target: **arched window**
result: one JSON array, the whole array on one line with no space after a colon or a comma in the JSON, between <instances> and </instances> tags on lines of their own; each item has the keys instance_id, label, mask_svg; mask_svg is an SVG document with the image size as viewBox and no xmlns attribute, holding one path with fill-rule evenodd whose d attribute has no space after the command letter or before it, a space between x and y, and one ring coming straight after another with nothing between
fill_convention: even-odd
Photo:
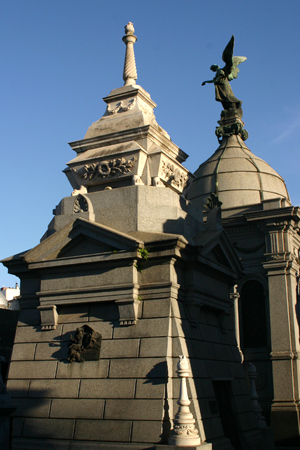
<instances>
[{"instance_id":1,"label":"arched window","mask_svg":"<svg viewBox=\"0 0 300 450\"><path fill-rule=\"evenodd\" d=\"M243 284L240 294L240 318L241 340L241 344L242 348L259 348L268 346L268 335L267 331L266 308L264 289L261 283L256 280L249 280Z\"/></svg>"}]
</instances>

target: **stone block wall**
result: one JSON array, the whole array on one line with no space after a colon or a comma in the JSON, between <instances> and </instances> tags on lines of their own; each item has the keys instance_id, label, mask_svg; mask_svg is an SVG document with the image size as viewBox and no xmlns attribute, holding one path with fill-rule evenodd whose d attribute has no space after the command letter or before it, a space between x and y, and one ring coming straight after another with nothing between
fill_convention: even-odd
<instances>
[{"instance_id":1,"label":"stone block wall","mask_svg":"<svg viewBox=\"0 0 300 450\"><path fill-rule=\"evenodd\" d=\"M41 331L36 308L21 311L15 341L7 386L18 408L14 415L12 449L33 447L42 439L46 450L59 439L61 449L67 449L70 441L90 443L100 442L140 444L140 449L147 443L165 443L172 426L172 420L178 408L179 382L176 370L179 355L184 354L190 358L192 377L188 381L190 408L194 416L202 441L212 441L220 444L217 448L230 449L231 445L221 420L214 384L223 379L231 385L231 407L236 417L237 431L245 438L257 428L248 394L249 390L230 323L226 333L222 333L215 310L201 309L195 325L191 326L182 302L168 298L141 301L141 317L134 326L120 326L117 304L108 302L60 307L57 330ZM70 333L86 323L103 336L99 361L67 362Z\"/></svg>"},{"instance_id":2,"label":"stone block wall","mask_svg":"<svg viewBox=\"0 0 300 450\"><path fill-rule=\"evenodd\" d=\"M118 309L116 303L101 303L88 305L61 307L59 311L59 324L55 330L41 332L37 310L22 310L16 335L9 375L8 388L18 406L13 423L13 434L15 443L20 438L41 439L56 439L117 442L161 442L162 426L164 411L163 407L167 377L166 355L169 330L169 317L148 318L149 314L145 307L145 318L141 318L135 326L120 327L118 321ZM80 363L67 361L70 338L69 334L85 323L102 335L102 344L99 361L87 361ZM26 317L30 317L30 325L26 325Z\"/></svg>"}]
</instances>

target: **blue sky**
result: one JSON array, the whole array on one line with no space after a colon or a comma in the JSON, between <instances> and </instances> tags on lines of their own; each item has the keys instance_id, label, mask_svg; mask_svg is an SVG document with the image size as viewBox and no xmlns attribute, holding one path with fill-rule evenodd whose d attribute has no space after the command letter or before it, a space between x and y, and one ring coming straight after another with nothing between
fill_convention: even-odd
<instances>
[{"instance_id":1,"label":"blue sky","mask_svg":"<svg viewBox=\"0 0 300 450\"><path fill-rule=\"evenodd\" d=\"M122 0L3 0L0 4L1 78L1 181L2 203L1 226L1 259L37 245L52 217L52 211L62 198L71 194L72 189L62 171L75 155L67 143L83 138L89 125L103 115L106 107L102 100L113 89L123 85L122 77L125 48L122 38L126 23L133 21L138 39L135 48L138 76L137 84L141 85L158 105L155 112L158 123L169 133L173 141L190 156L185 165L192 172L215 151L218 145L214 132L222 108L214 99L213 85L201 86L202 81L211 78L210 64L221 64L222 51L232 35L236 38L235 55L247 56L248 60L241 65L238 79L232 82L233 93L243 101L245 127L249 133L248 146L255 154L268 162L285 179L293 204L300 205L299 167L300 96L299 89L300 59L300 0L250 0L209 2L200 0L153 0L133 2ZM0 285L13 286L17 278L7 274L7 268L0 267Z\"/></svg>"}]
</instances>

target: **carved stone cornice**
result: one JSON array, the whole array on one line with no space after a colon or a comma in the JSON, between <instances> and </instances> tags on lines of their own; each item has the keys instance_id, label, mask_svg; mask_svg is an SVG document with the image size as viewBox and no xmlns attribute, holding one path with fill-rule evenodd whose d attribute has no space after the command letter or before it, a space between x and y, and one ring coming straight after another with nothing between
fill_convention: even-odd
<instances>
[{"instance_id":1,"label":"carved stone cornice","mask_svg":"<svg viewBox=\"0 0 300 450\"><path fill-rule=\"evenodd\" d=\"M172 155L181 163L187 159L188 155L184 152L169 139L164 136L161 132L151 125L144 125L144 126L128 129L95 137L80 140L69 143L72 149L78 154L91 149L99 148L114 144L117 144L130 141L140 141L148 138L150 142L155 144L167 153ZM145 140L145 144L147 147L147 143ZM145 149L147 151L146 146Z\"/></svg>"},{"instance_id":2,"label":"carved stone cornice","mask_svg":"<svg viewBox=\"0 0 300 450\"><path fill-rule=\"evenodd\" d=\"M266 260L267 261L263 263L263 267L267 270L269 276L272 275L282 275L287 273L287 270L291 268L293 264L295 259L293 255L289 252L285 252L281 253L267 253L265 254Z\"/></svg>"},{"instance_id":3,"label":"carved stone cornice","mask_svg":"<svg viewBox=\"0 0 300 450\"><path fill-rule=\"evenodd\" d=\"M267 209L246 213L244 214L247 222L260 221L266 221L270 227L273 223L275 226L281 226L282 222L293 220L298 224L300 220L300 210L298 207L288 206L280 208L272 209Z\"/></svg>"},{"instance_id":4,"label":"carved stone cornice","mask_svg":"<svg viewBox=\"0 0 300 450\"><path fill-rule=\"evenodd\" d=\"M69 304L81 304L87 302L111 301L117 304L119 312L119 322L121 326L126 325L134 325L138 319L140 314L140 307L141 303L138 298L139 284L127 284L129 285L103 286L94 288L90 287L52 291L42 291L37 293L40 299L40 305L37 307L40 311L42 331L56 329L58 317L57 312L57 306ZM87 294L87 300L82 300Z\"/></svg>"}]
</instances>

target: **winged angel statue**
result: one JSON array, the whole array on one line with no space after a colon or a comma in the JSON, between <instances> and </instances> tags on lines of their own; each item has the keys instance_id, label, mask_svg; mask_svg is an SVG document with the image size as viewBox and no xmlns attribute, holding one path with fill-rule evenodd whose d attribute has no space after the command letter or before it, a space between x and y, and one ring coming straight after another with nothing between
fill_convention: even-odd
<instances>
[{"instance_id":1,"label":"winged angel statue","mask_svg":"<svg viewBox=\"0 0 300 450\"><path fill-rule=\"evenodd\" d=\"M225 48L222 55L222 59L225 63L225 66L221 69L219 65L214 64L209 69L216 73L215 77L211 80L205 81L202 84L203 87L206 83L214 83L215 87L215 100L221 102L224 110L235 109L240 117L243 115L241 105L242 105L242 101L236 98L234 95L229 82L238 76L239 70L237 66L248 58L244 57L238 56L233 56L233 52L235 40L233 35Z\"/></svg>"}]
</instances>

